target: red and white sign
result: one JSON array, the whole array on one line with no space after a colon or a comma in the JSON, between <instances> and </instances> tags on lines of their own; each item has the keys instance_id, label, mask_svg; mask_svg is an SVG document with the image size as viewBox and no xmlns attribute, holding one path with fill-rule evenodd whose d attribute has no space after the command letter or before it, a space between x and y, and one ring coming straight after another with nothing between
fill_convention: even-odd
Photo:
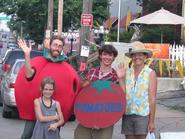
<instances>
[{"instance_id":1,"label":"red and white sign","mask_svg":"<svg viewBox=\"0 0 185 139\"><path fill-rule=\"evenodd\" d=\"M93 15L91 14L82 14L81 17L81 25L84 26L92 26L93 22Z\"/></svg>"}]
</instances>

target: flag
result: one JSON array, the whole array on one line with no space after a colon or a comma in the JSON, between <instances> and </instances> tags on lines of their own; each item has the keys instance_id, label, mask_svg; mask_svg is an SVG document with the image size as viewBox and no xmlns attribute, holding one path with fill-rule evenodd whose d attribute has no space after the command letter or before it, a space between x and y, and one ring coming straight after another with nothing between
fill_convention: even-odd
<instances>
[{"instance_id":1,"label":"flag","mask_svg":"<svg viewBox=\"0 0 185 139\"><path fill-rule=\"evenodd\" d=\"M153 59L148 59L147 61L147 65L150 66L153 61Z\"/></svg>"},{"instance_id":2,"label":"flag","mask_svg":"<svg viewBox=\"0 0 185 139\"><path fill-rule=\"evenodd\" d=\"M95 21L96 28L97 26L99 29L100 25L98 22L98 21Z\"/></svg>"},{"instance_id":3,"label":"flag","mask_svg":"<svg viewBox=\"0 0 185 139\"><path fill-rule=\"evenodd\" d=\"M178 69L179 73L181 77L184 77L183 68L179 60L176 60L175 63Z\"/></svg>"},{"instance_id":4,"label":"flag","mask_svg":"<svg viewBox=\"0 0 185 139\"><path fill-rule=\"evenodd\" d=\"M162 60L159 60L159 69L160 77L162 77L163 68L163 64Z\"/></svg>"},{"instance_id":5,"label":"flag","mask_svg":"<svg viewBox=\"0 0 185 139\"><path fill-rule=\"evenodd\" d=\"M108 26L109 32L112 26L111 16L110 18L109 16L108 22Z\"/></svg>"},{"instance_id":6,"label":"flag","mask_svg":"<svg viewBox=\"0 0 185 139\"><path fill-rule=\"evenodd\" d=\"M166 65L169 77L170 75L171 77L170 66L170 60L166 60Z\"/></svg>"},{"instance_id":7,"label":"flag","mask_svg":"<svg viewBox=\"0 0 185 139\"><path fill-rule=\"evenodd\" d=\"M127 13L125 26L125 30L128 31L128 27L130 23L132 16L130 9L128 9Z\"/></svg>"}]
</instances>

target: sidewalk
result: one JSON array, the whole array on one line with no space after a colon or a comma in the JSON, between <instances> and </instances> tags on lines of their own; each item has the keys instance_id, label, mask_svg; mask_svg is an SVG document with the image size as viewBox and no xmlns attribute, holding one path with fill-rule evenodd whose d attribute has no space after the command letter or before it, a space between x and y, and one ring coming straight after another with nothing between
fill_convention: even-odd
<instances>
[{"instance_id":1,"label":"sidewalk","mask_svg":"<svg viewBox=\"0 0 185 139\"><path fill-rule=\"evenodd\" d=\"M157 103L156 120L156 135L159 139L159 134L162 132L185 132L185 90L180 90L182 91L175 91L161 92L157 94Z\"/></svg>"},{"instance_id":2,"label":"sidewalk","mask_svg":"<svg viewBox=\"0 0 185 139\"><path fill-rule=\"evenodd\" d=\"M157 107L156 116L156 136L157 138L155 139L159 139L159 134L162 132L181 132L179 131L185 132L185 113L181 111L177 110L174 110L170 108L164 107L166 106L160 105L158 103Z\"/></svg>"}]
</instances>

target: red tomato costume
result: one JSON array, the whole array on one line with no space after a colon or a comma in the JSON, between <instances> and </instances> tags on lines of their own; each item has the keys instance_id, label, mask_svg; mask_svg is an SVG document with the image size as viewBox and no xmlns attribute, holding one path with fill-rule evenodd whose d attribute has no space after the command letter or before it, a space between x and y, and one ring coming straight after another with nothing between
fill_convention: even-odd
<instances>
[{"instance_id":1,"label":"red tomato costume","mask_svg":"<svg viewBox=\"0 0 185 139\"><path fill-rule=\"evenodd\" d=\"M33 80L29 81L26 78L24 65L21 69L17 77L15 85L15 94L17 106L19 112L20 118L27 120L33 120L35 119L34 106L34 99L40 96L41 95L40 88L41 81L44 77L49 76L55 79L56 83L56 89L54 93L54 99L58 100L60 102L65 122L67 121L71 114L73 107L75 97L77 94L80 87L80 80L76 72L72 67L71 65L65 62L51 62L45 58L43 57L36 57L31 60L31 64L32 66L35 70L35 74Z\"/></svg>"}]
</instances>

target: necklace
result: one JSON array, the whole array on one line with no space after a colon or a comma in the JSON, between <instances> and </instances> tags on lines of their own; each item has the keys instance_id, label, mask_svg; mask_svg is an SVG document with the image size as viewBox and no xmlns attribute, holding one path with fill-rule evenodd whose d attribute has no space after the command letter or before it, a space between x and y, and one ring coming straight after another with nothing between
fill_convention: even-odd
<instances>
[{"instance_id":1,"label":"necklace","mask_svg":"<svg viewBox=\"0 0 185 139\"><path fill-rule=\"evenodd\" d=\"M104 72L100 71L100 75L103 76L104 74Z\"/></svg>"},{"instance_id":2,"label":"necklace","mask_svg":"<svg viewBox=\"0 0 185 139\"><path fill-rule=\"evenodd\" d=\"M109 74L111 71L104 72L100 71L99 74L99 79L101 79Z\"/></svg>"},{"instance_id":3,"label":"necklace","mask_svg":"<svg viewBox=\"0 0 185 139\"><path fill-rule=\"evenodd\" d=\"M99 74L99 79L103 78L104 74L104 72L100 71Z\"/></svg>"},{"instance_id":4,"label":"necklace","mask_svg":"<svg viewBox=\"0 0 185 139\"><path fill-rule=\"evenodd\" d=\"M49 108L51 108L52 104L52 99L50 99L50 105L48 107L44 102L43 97L41 97L42 105L43 103L44 107Z\"/></svg>"}]
</instances>

